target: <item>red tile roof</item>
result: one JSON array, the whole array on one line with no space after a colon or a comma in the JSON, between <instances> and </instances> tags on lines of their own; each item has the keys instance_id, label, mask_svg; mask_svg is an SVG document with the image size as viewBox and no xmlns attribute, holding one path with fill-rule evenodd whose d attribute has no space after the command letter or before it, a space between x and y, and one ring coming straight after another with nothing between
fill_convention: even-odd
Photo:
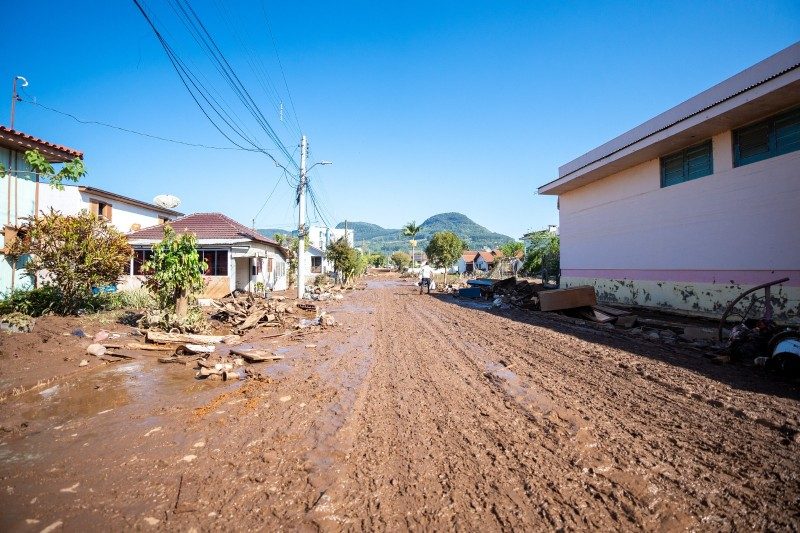
<instances>
[{"instance_id":1,"label":"red tile roof","mask_svg":"<svg viewBox=\"0 0 800 533\"><path fill-rule=\"evenodd\" d=\"M241 224L221 213L195 213L178 218L168 224L178 233L193 233L199 239L247 239L280 247L277 242L264 236L258 232ZM126 234L129 240L161 240L164 235L164 225L157 225Z\"/></svg>"},{"instance_id":2,"label":"red tile roof","mask_svg":"<svg viewBox=\"0 0 800 533\"><path fill-rule=\"evenodd\" d=\"M476 251L466 250L462 252L462 258L466 263L473 262L478 254L478 252Z\"/></svg>"},{"instance_id":3,"label":"red tile roof","mask_svg":"<svg viewBox=\"0 0 800 533\"><path fill-rule=\"evenodd\" d=\"M37 149L52 163L69 161L75 158L83 158L83 152L65 146L50 142L22 132L0 125L0 145L13 150L22 152Z\"/></svg>"},{"instance_id":4,"label":"red tile roof","mask_svg":"<svg viewBox=\"0 0 800 533\"><path fill-rule=\"evenodd\" d=\"M493 263L495 260L495 256L492 252L486 251L479 251L478 254L489 264Z\"/></svg>"}]
</instances>

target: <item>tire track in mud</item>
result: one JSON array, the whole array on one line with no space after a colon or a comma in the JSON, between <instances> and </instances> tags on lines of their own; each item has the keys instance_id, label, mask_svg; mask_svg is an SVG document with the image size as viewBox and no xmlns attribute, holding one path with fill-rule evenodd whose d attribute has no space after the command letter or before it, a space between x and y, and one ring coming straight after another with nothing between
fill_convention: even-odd
<instances>
[{"instance_id":1,"label":"tire track in mud","mask_svg":"<svg viewBox=\"0 0 800 533\"><path fill-rule=\"evenodd\" d=\"M426 306L419 300L403 301L403 293L385 295L379 322L384 328L391 315L392 327L385 345L378 345L377 362L367 386L366 409L355 422L362 427L353 455L359 462L357 478L338 500L351 503L345 513L352 524L359 517L381 517L383 527L456 527L500 529L531 527L591 527L632 525L639 522L631 506L612 494L607 505L586 506L597 496L583 493L580 469L561 453L564 441L572 438L557 415L548 419L545 413L514 412L513 401L497 384L485 379L488 372L470 357L470 347L456 343L449 327L422 311ZM375 496L365 503L359 488L363 479L369 479ZM377 523L360 523L373 528Z\"/></svg>"},{"instance_id":2,"label":"tire track in mud","mask_svg":"<svg viewBox=\"0 0 800 533\"><path fill-rule=\"evenodd\" d=\"M518 373L527 372L525 378L548 392L556 404L574 403L577 396L579 409L590 407L601 451L617 465L612 474L600 473L614 485L640 485L633 495L657 488L658 498L644 494L644 502L660 504L665 493L685 507L707 527L714 523L755 527L792 527L797 519L796 507L798 491L797 466L791 459L798 447L782 445L777 423L767 424L737 415L741 410L717 401L707 401L703 395L704 387L713 391L717 388L711 380L694 375L686 370L619 350L602 347L539 327L519 324L502 318L436 301L429 312L450 317L457 309L460 335L479 339L497 337L498 327L512 331L502 342L513 351ZM616 368L619 357L652 371L656 376L619 372ZM636 469L642 477L651 478L643 485L631 479L619 479L619 466ZM769 498L778 512L772 515L757 513L741 514L742 509L761 509ZM767 403L784 405L776 411L785 415L787 405L797 413L797 404L780 398ZM744 395L745 405L761 399L759 395L738 393L734 401ZM596 359L574 356L588 350L601 354ZM764 473L773 479L765 484L757 482ZM701 391L687 394L686 380L692 384L688 390ZM650 474L662 469L655 478Z\"/></svg>"}]
</instances>

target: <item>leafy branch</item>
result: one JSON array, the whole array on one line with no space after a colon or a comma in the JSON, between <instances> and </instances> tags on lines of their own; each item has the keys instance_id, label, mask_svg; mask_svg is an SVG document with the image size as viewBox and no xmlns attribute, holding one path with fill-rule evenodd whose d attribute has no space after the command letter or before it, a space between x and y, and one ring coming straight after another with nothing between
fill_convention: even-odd
<instances>
[{"instance_id":1,"label":"leafy branch","mask_svg":"<svg viewBox=\"0 0 800 533\"><path fill-rule=\"evenodd\" d=\"M48 160L37 150L29 150L25 152L25 160L34 172L48 179L52 187L59 190L64 190L63 182L66 181L76 182L86 175L86 169L82 159L76 158L66 163L57 173Z\"/></svg>"}]
</instances>

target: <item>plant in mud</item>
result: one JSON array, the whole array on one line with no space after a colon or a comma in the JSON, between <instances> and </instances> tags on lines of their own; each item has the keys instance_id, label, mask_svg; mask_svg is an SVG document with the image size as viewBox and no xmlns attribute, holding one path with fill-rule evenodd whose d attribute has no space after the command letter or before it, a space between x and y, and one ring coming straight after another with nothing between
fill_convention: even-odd
<instances>
[{"instance_id":1,"label":"plant in mud","mask_svg":"<svg viewBox=\"0 0 800 533\"><path fill-rule=\"evenodd\" d=\"M464 242L456 235L452 232L446 231L434 233L425 251L426 254L435 267L445 269L444 280L445 286L447 279L447 269L454 265L461 255L465 247Z\"/></svg>"},{"instance_id":2,"label":"plant in mud","mask_svg":"<svg viewBox=\"0 0 800 533\"><path fill-rule=\"evenodd\" d=\"M51 209L50 213L37 216L20 229L16 240L9 245L7 255L15 261L26 255L30 256L24 268L32 276L39 275L44 285L55 287L58 292L58 300L49 308L54 312L67 314L74 313L92 302L92 288L114 283L126 272L131 256L131 249L125 236L108 222L85 211L76 216L65 216Z\"/></svg>"},{"instance_id":3,"label":"plant in mud","mask_svg":"<svg viewBox=\"0 0 800 533\"><path fill-rule=\"evenodd\" d=\"M390 258L391 262L396 266L399 272L403 272L406 267L411 263L411 257L406 253L401 251L397 251L392 254Z\"/></svg>"},{"instance_id":4,"label":"plant in mud","mask_svg":"<svg viewBox=\"0 0 800 533\"><path fill-rule=\"evenodd\" d=\"M47 159L37 150L29 150L25 152L25 158L27 163L36 174L47 179L52 187L60 190L64 190L63 181L69 181L76 182L86 174L86 169L82 160L77 157L67 163L57 172Z\"/></svg>"},{"instance_id":5,"label":"plant in mud","mask_svg":"<svg viewBox=\"0 0 800 533\"><path fill-rule=\"evenodd\" d=\"M158 308L165 316L164 321L168 326L170 322L182 330L189 316L189 298L204 288L204 280L202 274L207 268L206 263L200 259L196 244L197 240L194 234L186 233L178 235L167 223L164 227L164 239L153 245L151 258L142 265L142 272L147 275L145 286L154 294Z\"/></svg>"}]
</instances>

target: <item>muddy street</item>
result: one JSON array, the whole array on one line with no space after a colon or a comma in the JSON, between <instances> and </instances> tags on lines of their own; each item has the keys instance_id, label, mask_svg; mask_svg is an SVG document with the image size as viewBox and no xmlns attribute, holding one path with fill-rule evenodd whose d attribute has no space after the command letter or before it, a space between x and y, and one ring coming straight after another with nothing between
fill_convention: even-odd
<instances>
[{"instance_id":1,"label":"muddy street","mask_svg":"<svg viewBox=\"0 0 800 533\"><path fill-rule=\"evenodd\" d=\"M249 339L285 353L284 361L257 365L257 378L234 382L197 381L189 368L143 359L78 372L3 400L0 424L0 473L3 505L0 530L12 531L111 529L244 530L401 530L405 529L530 530L554 529L663 530L797 529L800 524L800 394L797 386L741 366L716 366L696 353L557 321L542 314L468 306L449 296L419 296L408 282L372 279L366 288L326 307L339 321L335 328L294 341ZM2 363L15 364L6 352Z\"/></svg>"}]
</instances>

